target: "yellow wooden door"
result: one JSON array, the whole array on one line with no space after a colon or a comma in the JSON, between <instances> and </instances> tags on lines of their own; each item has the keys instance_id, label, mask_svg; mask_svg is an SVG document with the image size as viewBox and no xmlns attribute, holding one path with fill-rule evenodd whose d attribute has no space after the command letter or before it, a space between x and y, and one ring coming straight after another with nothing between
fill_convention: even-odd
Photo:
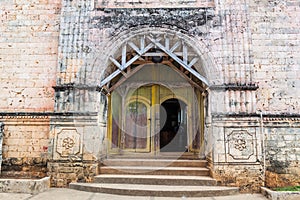
<instances>
[{"instance_id":1,"label":"yellow wooden door","mask_svg":"<svg viewBox=\"0 0 300 200\"><path fill-rule=\"evenodd\" d=\"M110 150L117 153L121 150L127 152L149 152L172 151L176 152L183 151L196 152L200 150L203 139L203 105L201 95L198 99L188 98L191 92L185 88L181 88L173 91L161 85L152 84L154 85L147 85L136 88L130 89L124 94L113 92L110 98L109 107L109 132ZM179 102L177 106L171 106L173 101ZM166 133L172 133L172 136L165 138ZM164 121L162 109L167 114ZM167 107L166 103L170 104ZM164 110L165 109L172 109L170 110Z\"/></svg>"},{"instance_id":2,"label":"yellow wooden door","mask_svg":"<svg viewBox=\"0 0 300 200\"><path fill-rule=\"evenodd\" d=\"M149 124L150 118L150 106L145 103L138 100L138 98L135 100L131 101L126 104L126 107L124 115L125 124L124 125L124 150L128 151L139 152L150 152L150 122Z\"/></svg>"}]
</instances>

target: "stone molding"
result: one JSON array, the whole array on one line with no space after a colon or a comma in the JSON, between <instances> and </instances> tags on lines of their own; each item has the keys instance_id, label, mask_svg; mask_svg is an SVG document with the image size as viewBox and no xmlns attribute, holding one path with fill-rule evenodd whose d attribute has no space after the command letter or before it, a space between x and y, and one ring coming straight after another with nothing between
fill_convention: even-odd
<instances>
[{"instance_id":1,"label":"stone molding","mask_svg":"<svg viewBox=\"0 0 300 200\"><path fill-rule=\"evenodd\" d=\"M95 86L81 85L67 84L63 84L61 85L53 86L53 88L56 92L61 91L72 90L76 89L83 90L96 91L100 91L100 90L99 86Z\"/></svg>"},{"instance_id":2,"label":"stone molding","mask_svg":"<svg viewBox=\"0 0 300 200\"><path fill-rule=\"evenodd\" d=\"M97 123L98 112L12 112L6 113L0 113L0 120L4 122L7 126L12 125L45 125L49 126L50 124L54 125L61 124L72 123L72 127L76 121L76 125L84 125L91 124L96 125Z\"/></svg>"},{"instance_id":3,"label":"stone molding","mask_svg":"<svg viewBox=\"0 0 300 200\"><path fill-rule=\"evenodd\" d=\"M109 28L113 30L109 31L114 35L117 35L119 33L132 28L147 26L154 27L167 27L170 29L174 29L175 26L178 31L192 35L200 35L207 34L207 30L204 26L211 22L216 26L220 25L219 19L215 14L213 8L196 8L134 8L130 9L122 8L102 9L97 9L97 15L91 19L90 26L94 28L100 29L104 29Z\"/></svg>"},{"instance_id":4,"label":"stone molding","mask_svg":"<svg viewBox=\"0 0 300 200\"><path fill-rule=\"evenodd\" d=\"M34 118L46 118L58 116L62 116L66 117L71 116L96 116L97 114L97 112L1 112L0 115L0 119L12 119L25 118L23 119L29 118L27 119Z\"/></svg>"},{"instance_id":5,"label":"stone molding","mask_svg":"<svg viewBox=\"0 0 300 200\"><path fill-rule=\"evenodd\" d=\"M232 90L236 91L238 90L242 91L245 90L243 91L250 90L257 90L259 88L257 84L251 83L247 84L241 84L243 85L235 84L231 84L217 85L213 85L208 88L211 90Z\"/></svg>"},{"instance_id":6,"label":"stone molding","mask_svg":"<svg viewBox=\"0 0 300 200\"><path fill-rule=\"evenodd\" d=\"M296 113L282 113L280 114L262 114L263 120L266 121L287 121L285 120L300 122L300 114ZM245 119L256 118L256 119L261 117L260 113L212 113L212 117L216 120L224 118L228 118L226 119L232 118L233 120L238 119Z\"/></svg>"},{"instance_id":7,"label":"stone molding","mask_svg":"<svg viewBox=\"0 0 300 200\"><path fill-rule=\"evenodd\" d=\"M94 0L95 4L94 2L96 8L148 8L173 8L194 7L214 7L215 5L214 0L183 0L179 1L173 0L163 0L165 1L157 0L117 0L113 1L101 0Z\"/></svg>"}]
</instances>

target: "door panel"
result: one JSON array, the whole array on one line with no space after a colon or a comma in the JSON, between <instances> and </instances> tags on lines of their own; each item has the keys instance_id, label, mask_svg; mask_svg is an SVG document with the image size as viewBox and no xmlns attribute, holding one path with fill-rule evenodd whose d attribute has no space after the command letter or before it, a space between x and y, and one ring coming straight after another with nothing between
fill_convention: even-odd
<instances>
[{"instance_id":1,"label":"door panel","mask_svg":"<svg viewBox=\"0 0 300 200\"><path fill-rule=\"evenodd\" d=\"M143 103L137 100L132 102L131 102L126 106L125 119L125 142L124 146L125 150L138 151L150 151L150 147L149 145L150 141L150 136L148 122L149 108Z\"/></svg>"},{"instance_id":2,"label":"door panel","mask_svg":"<svg viewBox=\"0 0 300 200\"><path fill-rule=\"evenodd\" d=\"M110 102L109 119L110 141L112 144L110 149L116 153L120 150L130 152L183 152L187 151L192 152L196 152L201 149L202 139L204 130L203 121L204 118L203 99L200 93L196 98L192 98L192 90L189 88L177 88L172 90L160 85L149 85L127 90L127 92L115 94L115 92L112 93Z\"/></svg>"}]
</instances>

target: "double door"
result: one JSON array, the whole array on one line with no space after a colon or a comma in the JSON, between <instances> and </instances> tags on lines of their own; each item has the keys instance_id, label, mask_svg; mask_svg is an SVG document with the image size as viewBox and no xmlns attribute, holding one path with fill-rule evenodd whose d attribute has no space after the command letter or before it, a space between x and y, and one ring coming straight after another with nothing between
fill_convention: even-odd
<instances>
[{"instance_id":1,"label":"double door","mask_svg":"<svg viewBox=\"0 0 300 200\"><path fill-rule=\"evenodd\" d=\"M109 152L147 152L151 153L158 152L177 152L198 151L200 144L195 146L195 142L200 142L200 134L199 130L193 131L195 127L193 115L198 113L193 113L194 105L189 102L187 97L189 96L186 89L179 89L175 92L163 86L154 84L140 87L136 89L130 89L123 93L117 92L113 92L109 99L109 140Z\"/></svg>"}]
</instances>

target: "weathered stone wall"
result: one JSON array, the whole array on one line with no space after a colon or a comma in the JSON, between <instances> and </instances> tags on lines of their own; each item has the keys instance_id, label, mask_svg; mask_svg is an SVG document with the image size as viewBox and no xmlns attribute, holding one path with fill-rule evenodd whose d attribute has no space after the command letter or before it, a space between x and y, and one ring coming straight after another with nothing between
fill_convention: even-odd
<instances>
[{"instance_id":1,"label":"weathered stone wall","mask_svg":"<svg viewBox=\"0 0 300 200\"><path fill-rule=\"evenodd\" d=\"M266 152L266 186L273 188L274 187L279 187L299 185L300 183L300 146L299 142L300 138L300 128L299 119L290 116L289 118L284 120L280 117L272 118L266 118L265 121L264 132L266 140L265 148Z\"/></svg>"},{"instance_id":2,"label":"weathered stone wall","mask_svg":"<svg viewBox=\"0 0 300 200\"><path fill-rule=\"evenodd\" d=\"M210 82L208 94L206 124L206 154L211 160L212 175L219 180L221 184L240 186L243 191L258 191L259 185L263 185L265 180L269 186L299 183L299 148L293 140L299 140L299 127L293 121L299 121L300 101L297 90L300 86L299 69L300 48L299 27L299 2L279 0L270 1L226 0L204 1L200 0L190 1L121 1L50 0L46 1L26 0L11 1L5 0L0 2L1 35L0 58L1 62L0 77L1 92L0 97L1 120L5 123L3 157L3 170L36 171L36 176L42 176L46 171L45 166L48 158L48 167L52 185L62 187L73 181L90 181L96 172L96 162L106 154L105 150L107 99L97 91L100 81L111 72L113 63L109 60L110 56L118 57L121 53L120 48L123 42L138 35L157 32L171 34L195 45L195 50L201 58L201 62L196 63L199 70ZM280 116L277 121L265 121L274 115ZM261 171L267 169L266 175ZM262 119L258 111L262 111ZM40 167L32 169L34 165ZM271 180L278 180L276 184Z\"/></svg>"},{"instance_id":3,"label":"weathered stone wall","mask_svg":"<svg viewBox=\"0 0 300 200\"><path fill-rule=\"evenodd\" d=\"M47 172L47 163L49 140L50 125L49 117L45 116L0 116L1 120L4 124L4 134L2 151L3 153L2 176L15 177L45 177Z\"/></svg>"},{"instance_id":4,"label":"weathered stone wall","mask_svg":"<svg viewBox=\"0 0 300 200\"><path fill-rule=\"evenodd\" d=\"M101 151L103 147L102 142L104 140L101 136L103 135L103 124L98 123L98 113L95 112L85 113L76 112L78 113L70 113L60 114L51 118L51 129L49 135L49 140L50 142L48 152L48 175L51 176L51 185L59 187L67 186L68 183L77 181L88 182L92 181L94 176L98 173L98 162L106 150ZM105 126L104 130L106 130Z\"/></svg>"},{"instance_id":5,"label":"weathered stone wall","mask_svg":"<svg viewBox=\"0 0 300 200\"><path fill-rule=\"evenodd\" d=\"M257 146L258 150L257 164L261 165L261 170L266 169L266 174L260 174L260 184L265 184L270 187L293 185L299 185L299 153L298 142L300 133L298 124L299 120L299 96L297 90L300 84L299 71L300 46L299 41L299 22L294 20L300 17L299 2L295 1L283 1L245 1L247 4L245 8L249 18L247 23L251 30L249 43L250 47L250 64L254 67L251 74L252 80L258 87L253 101L256 105L252 109L255 120L250 123L241 126L241 130L245 130L251 134L250 127L256 127ZM229 113L220 121L224 122L219 126L224 127L225 137L218 132L223 132L223 128L212 127L215 129L214 134L215 150L212 156L215 162L215 176L224 181L228 175L225 170L230 171L231 166L227 166L220 174L220 168L223 169L217 162L223 162L236 163L239 167L233 168L248 169L245 165L248 161L241 159L240 162L226 160L226 155L233 158L231 153L240 151L238 150L232 151L226 146L230 147L230 140L226 140L226 125L235 126L240 124L239 119L247 120L247 114L252 112L242 112L244 105L237 103L243 98L243 95L239 95L234 91L229 91L225 98L224 106L220 105L218 111L227 106L229 101ZM231 114L240 114L240 118L233 120L227 117ZM237 34L234 30L239 24L232 23L232 31L234 39ZM246 189L245 185L235 182L240 186L247 191L250 188L254 189L249 184ZM250 173L248 177L243 176L249 183L252 182ZM236 13L238 9L234 8L231 12ZM260 110L262 113L262 119L259 119ZM215 120L219 121L220 117L219 114ZM255 163L250 163L255 169ZM223 92L216 92L220 95ZM254 188L258 189L257 184ZM222 3L227 1L218 1ZM232 136L228 139L234 139ZM254 175L252 179L255 180Z\"/></svg>"},{"instance_id":6,"label":"weathered stone wall","mask_svg":"<svg viewBox=\"0 0 300 200\"><path fill-rule=\"evenodd\" d=\"M1 173L2 159L2 152L3 140L4 130L4 126L3 122L0 122L0 175Z\"/></svg>"},{"instance_id":7,"label":"weathered stone wall","mask_svg":"<svg viewBox=\"0 0 300 200\"><path fill-rule=\"evenodd\" d=\"M54 105L54 91L52 87L55 86L56 75L59 27L60 1L56 0L18 0L14 1L4 0L0 2L0 66L0 86L1 90L0 95L0 121L4 122L3 160L2 167L2 176L42 177L46 175L47 169L47 154L49 141L50 121L48 113L53 111Z\"/></svg>"},{"instance_id":8,"label":"weathered stone wall","mask_svg":"<svg viewBox=\"0 0 300 200\"><path fill-rule=\"evenodd\" d=\"M94 180L94 176L98 174L98 163L85 163L81 161L82 162L70 161L70 160L66 162L49 162L48 165L49 173L47 174L51 176L51 180L50 182L51 186L60 187L66 187L69 183L74 182L91 182Z\"/></svg>"},{"instance_id":9,"label":"weathered stone wall","mask_svg":"<svg viewBox=\"0 0 300 200\"><path fill-rule=\"evenodd\" d=\"M300 37L299 20L294 20L299 18L300 14L299 1L273 0L268 1L252 1L249 7L251 16L250 21L252 32L252 36L254 68L255 81L259 83L259 89L257 93L257 109L262 111L265 113L277 114L282 113L295 113L299 114L300 110L300 103L299 89L300 85L299 74L300 45L299 41Z\"/></svg>"},{"instance_id":10,"label":"weathered stone wall","mask_svg":"<svg viewBox=\"0 0 300 200\"><path fill-rule=\"evenodd\" d=\"M299 155L300 151L298 143L300 134L299 124L300 102L299 90L300 84L299 72L300 68L299 64L300 56L300 45L299 41L300 37L299 20L300 12L299 1L271 0L273 1L251 1L249 6L250 12L250 23L251 25L255 83L256 81L260 87L257 91L257 109L264 114L263 133L265 138L266 164L266 186L272 187L292 185L299 185L300 174L298 169L300 168L299 161Z\"/></svg>"},{"instance_id":11,"label":"weathered stone wall","mask_svg":"<svg viewBox=\"0 0 300 200\"><path fill-rule=\"evenodd\" d=\"M261 146L262 145L261 134L259 127L259 123L260 119L256 116L249 117L249 116L234 115L230 116L214 115L212 121L212 132L214 133L212 137L212 153L211 157L212 163L210 167L213 177L216 178L221 185L227 185L240 187L241 192L260 192L260 186L264 184L264 176L261 163L262 165L263 158Z\"/></svg>"},{"instance_id":12,"label":"weathered stone wall","mask_svg":"<svg viewBox=\"0 0 300 200\"><path fill-rule=\"evenodd\" d=\"M264 180L263 171L263 170L260 164L243 165L235 164L230 164L228 165L221 165L215 166L214 170L214 174L213 177L218 180L218 184L228 186L236 186L240 187L240 191L246 193L256 192L260 192L260 188L262 185Z\"/></svg>"},{"instance_id":13,"label":"weathered stone wall","mask_svg":"<svg viewBox=\"0 0 300 200\"><path fill-rule=\"evenodd\" d=\"M54 103L54 92L52 88L55 85L56 75L58 38L60 1L55 0L47 1L25 0L10 1L6 0L0 2L1 7L0 16L1 25L0 26L1 35L0 44L0 58L1 62L0 75L1 92L0 97L0 107L1 111L13 112L32 111L52 111Z\"/></svg>"},{"instance_id":14,"label":"weathered stone wall","mask_svg":"<svg viewBox=\"0 0 300 200\"><path fill-rule=\"evenodd\" d=\"M261 175L261 166L263 162L262 147L261 149L262 139L260 128L260 119L257 113L257 100L262 111L261 102L265 101L265 92L269 92L270 87L280 88L276 81L265 84L264 79L273 68L269 65L270 69L265 71L258 67L269 59L269 56L261 57L261 40L269 40L267 32L258 26L266 12L272 12L272 4L266 4L267 8L258 7L259 1L216 1L208 7L199 7L187 8L184 2L172 4L172 8L166 5L160 8L154 4L141 4L137 7L137 3L96 1L95 3L79 1L64 1L61 22L61 39L59 51L58 85L56 89L57 105L56 109L60 111L99 111L102 115L106 108L105 98L99 106L97 96L93 94L99 83L109 71L108 66L112 65L108 58L119 54L120 43L127 39L143 32L158 31L176 32L187 38L193 38L197 47L205 49L206 54L201 54L203 61L203 71L211 70L208 76L212 85L209 95L209 104L207 122L207 135L210 139L207 148L207 152L212 153L213 173L219 180L226 179L227 174L221 176L223 168L229 171L233 169L250 169L251 173L243 175L244 179L253 184L248 184L244 182L235 181L235 185L243 187L243 191L258 190L258 185L263 184L264 178L255 178ZM103 114L98 120L103 124L103 134L105 135L106 118ZM89 100L77 98L80 94L89 98ZM238 173L229 180L237 180L240 174ZM290 99L292 105L296 104L292 95ZM237 164L235 168L227 163ZM271 109L273 113L277 113L275 109ZM235 142L242 142L236 146Z\"/></svg>"},{"instance_id":15,"label":"weathered stone wall","mask_svg":"<svg viewBox=\"0 0 300 200\"><path fill-rule=\"evenodd\" d=\"M173 0L118 0L114 1L106 0L95 0L95 6L98 8L104 7L107 8L121 8L119 7L126 8L156 8L169 7L173 8L192 7L206 7L213 6L214 4L214 0L183 0L179 1Z\"/></svg>"}]
</instances>

